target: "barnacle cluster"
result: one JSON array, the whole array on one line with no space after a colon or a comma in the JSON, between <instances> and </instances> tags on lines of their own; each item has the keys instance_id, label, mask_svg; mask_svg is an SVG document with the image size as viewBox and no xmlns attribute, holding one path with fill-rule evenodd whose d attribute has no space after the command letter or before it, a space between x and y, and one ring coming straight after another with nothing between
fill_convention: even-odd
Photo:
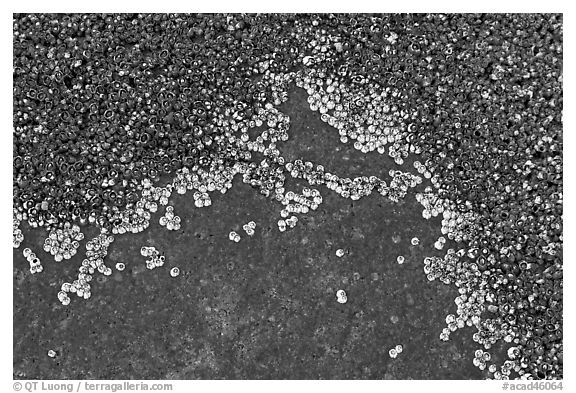
<instances>
[{"instance_id":1,"label":"barnacle cluster","mask_svg":"<svg viewBox=\"0 0 576 393\"><path fill-rule=\"evenodd\" d=\"M103 261L114 236L144 231L159 207L168 205L173 192L184 194L189 190L196 208L211 206L210 192L226 193L236 175L260 193L279 203L278 230L295 227L300 214L313 214L326 190L356 201L375 192L395 203L407 196L410 189L424 183L425 191L416 195L426 219L442 216L441 233L460 247L448 249L444 258L428 256L423 266L428 278L458 287L457 315L448 314L442 340L459 327L474 326L473 340L483 349L477 349L472 362L495 378L561 378L563 374L562 313L562 215L563 211L562 142L562 15L545 14L419 14L415 15L161 14L16 14L13 18L13 197L13 242L16 249L23 241L22 223L47 229L45 248L58 262L73 256L82 237L79 225L96 225L102 234L86 243L86 255L75 281L63 284L57 298L65 305L70 303L69 292L88 300L93 274L112 274ZM390 170L388 180L373 176L349 178L333 173L321 163L284 158L281 147L290 136L290 117L279 109L293 87L305 90L310 109L358 151L386 154L400 167L414 154L413 169ZM496 365L487 351L500 339L510 344L507 361ZM159 222L169 230L179 230L181 222L169 205ZM162 265L165 259L156 249L143 249L149 270ZM314 187L299 194L285 188L287 177L304 180ZM247 225L244 229L249 236L255 226ZM393 358L403 349L390 350ZM33 259L35 273L41 265Z\"/></svg>"}]
</instances>

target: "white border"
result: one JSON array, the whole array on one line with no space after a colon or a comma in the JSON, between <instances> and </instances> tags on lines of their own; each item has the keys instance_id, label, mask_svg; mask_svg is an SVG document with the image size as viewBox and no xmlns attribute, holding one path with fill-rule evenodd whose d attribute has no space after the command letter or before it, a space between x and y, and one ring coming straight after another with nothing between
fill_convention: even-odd
<instances>
[{"instance_id":1,"label":"white border","mask_svg":"<svg viewBox=\"0 0 576 393\"><path fill-rule=\"evenodd\" d=\"M200 12L206 13L221 12L255 12L266 13L275 12L300 13L319 12L386 13L427 12L476 13L489 12L493 13L512 12L533 12L560 13L567 9L566 2L562 1L508 0L509 1L488 0L477 2L470 2L458 0L439 0L435 1L419 0L387 1L363 0L345 1L323 0L294 0L284 1L262 0L221 0L202 2L186 2L179 0L170 0L146 2L130 0L124 1L104 0L93 2L82 2L71 0L47 1L33 0L20 3L10 3L8 6L11 12L89 12L97 13L106 12Z\"/></svg>"},{"instance_id":2,"label":"white border","mask_svg":"<svg viewBox=\"0 0 576 393\"><path fill-rule=\"evenodd\" d=\"M1 41L4 55L2 63L2 104L1 108L3 129L1 146L3 163L0 167L4 185L2 217L2 238L5 242L8 252L12 252L9 242L10 235L12 190L8 185L12 183L11 163L12 113L12 65L10 55L12 51L12 12L135 12L343 12L564 12L564 48L566 52L564 69L571 71L576 69L571 45L574 41L574 31L572 13L566 2L548 1L484 1L480 2L452 1L407 1L393 2L353 1L338 3L326 0L318 1L291 0L286 2L266 1L229 1L190 3L179 1L158 1L144 4L140 2L103 0L95 2L61 1L37 1L13 2L2 5L10 12L3 13ZM312 391L349 392L353 389L361 389L367 392L393 390L424 391L429 390L447 392L455 391L478 392L501 391L502 383L497 381L259 381L173 381L175 392L226 390L259 392L282 391ZM566 158L565 205L565 236L566 256L575 256L574 219L574 173L576 156L567 153ZM564 295L566 308L564 332L565 344L565 374L564 390L574 389L574 363L571 358L574 353L574 340L568 332L575 330L571 300L574 300L574 286L567 285ZM12 390L13 329L11 316L10 322L2 325L5 350L1 357L1 368L0 389L7 392ZM2 315L12 315L12 266L5 260L2 278ZM574 111L571 106L565 105L569 109L564 116L565 125L564 142L568 153L574 147L575 131ZM573 103L574 77L569 71L564 77L565 90L564 97L566 103ZM574 265L569 259L565 265L565 280L570 284L574 276Z\"/></svg>"}]
</instances>

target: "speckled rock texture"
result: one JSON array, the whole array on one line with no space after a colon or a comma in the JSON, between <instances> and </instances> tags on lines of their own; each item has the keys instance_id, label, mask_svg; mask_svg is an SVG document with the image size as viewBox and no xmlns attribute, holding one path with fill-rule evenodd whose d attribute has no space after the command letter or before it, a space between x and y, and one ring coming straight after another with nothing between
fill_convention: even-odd
<instances>
[{"instance_id":1,"label":"speckled rock texture","mask_svg":"<svg viewBox=\"0 0 576 393\"><path fill-rule=\"evenodd\" d=\"M282 205L260 195L237 177L231 190L226 195L214 194L212 207L197 209L190 195L175 195L172 199L175 213L182 218L182 230L170 232L158 225L159 212L154 216L151 228L141 234L118 236L110 248L106 264L126 263L126 269L107 277L96 275L92 297L86 301L73 296L70 306L62 306L55 296L62 282L74 280L83 252L67 262L56 263L41 249L46 233L25 228L25 242L14 253L14 360L14 378L23 379L483 379L482 372L472 365L474 346L471 327L456 331L447 343L438 339L447 315L456 311L457 288L437 282L428 282L422 268L424 257L443 254L432 246L440 234L440 219L423 220L413 189L401 203L393 203L376 193L358 201L345 200L324 187L319 188L325 200L318 210L302 216L296 227L280 234L276 225ZM307 107L305 91L294 90L289 101L280 108L291 116L290 140L278 145L287 159L300 158L324 165L327 171L343 176L376 175L386 179L390 168L414 172L411 159L399 167L388 157L374 152L366 155L340 143L337 131L324 123ZM166 254L165 266L148 271L139 247L152 245ZM31 247L43 261L44 272L31 276L22 253L23 247ZM257 223L255 236L250 237L241 229L250 219ZM349 297L346 304L337 303L336 291L343 288ZM308 185L289 179L286 189L296 191ZM392 360L387 351L400 343L404 351ZM230 242L228 235L233 229L243 237L239 243ZM98 234L94 228L84 228L87 240ZM173 266L181 268L181 274L174 278L168 273ZM335 256L339 247L347 252L342 258ZM414 236L421 240L418 246L409 244ZM51 348L58 353L54 359L46 354ZM403 265L395 262L399 255L406 257ZM445 249L458 246L448 241ZM426 181L415 190L424 189Z\"/></svg>"}]
</instances>

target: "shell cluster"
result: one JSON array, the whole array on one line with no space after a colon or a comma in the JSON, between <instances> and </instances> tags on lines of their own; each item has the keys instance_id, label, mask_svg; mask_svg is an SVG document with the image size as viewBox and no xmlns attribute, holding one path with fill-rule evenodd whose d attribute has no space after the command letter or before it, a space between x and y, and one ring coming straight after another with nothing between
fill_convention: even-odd
<instances>
[{"instance_id":1,"label":"shell cluster","mask_svg":"<svg viewBox=\"0 0 576 393\"><path fill-rule=\"evenodd\" d=\"M40 260L34 252L32 252L30 248L25 248L23 251L23 255L27 260L29 263L30 269L29 269L31 274L39 273L43 271L43 268Z\"/></svg>"},{"instance_id":2,"label":"shell cluster","mask_svg":"<svg viewBox=\"0 0 576 393\"><path fill-rule=\"evenodd\" d=\"M152 246L143 246L141 249L141 255L148 258L146 261L146 265L147 269L151 270L164 265L165 261L165 256L158 250Z\"/></svg>"}]
</instances>

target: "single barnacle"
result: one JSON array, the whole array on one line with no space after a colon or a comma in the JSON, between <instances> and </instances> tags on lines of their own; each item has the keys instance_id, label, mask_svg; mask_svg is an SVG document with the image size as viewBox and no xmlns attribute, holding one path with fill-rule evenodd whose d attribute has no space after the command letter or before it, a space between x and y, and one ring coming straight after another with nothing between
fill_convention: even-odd
<instances>
[{"instance_id":1,"label":"single barnacle","mask_svg":"<svg viewBox=\"0 0 576 393\"><path fill-rule=\"evenodd\" d=\"M345 291L341 289L336 292L337 301L342 304L345 304L347 301L347 295Z\"/></svg>"}]
</instances>

